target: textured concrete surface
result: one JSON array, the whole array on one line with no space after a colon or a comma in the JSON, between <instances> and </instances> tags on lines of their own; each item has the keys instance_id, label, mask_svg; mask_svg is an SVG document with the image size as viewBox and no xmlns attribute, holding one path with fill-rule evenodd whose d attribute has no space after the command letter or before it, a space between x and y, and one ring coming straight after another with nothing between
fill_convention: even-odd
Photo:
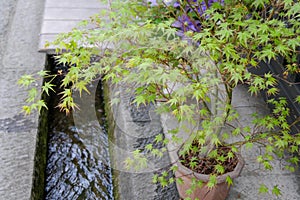
<instances>
[{"instance_id":1,"label":"textured concrete surface","mask_svg":"<svg viewBox=\"0 0 300 200\"><path fill-rule=\"evenodd\" d=\"M259 146L254 146L250 151L242 148L242 155L246 162L245 166L240 176L235 180L235 184L231 190L228 200L234 200L238 199L245 200L254 200L258 199L263 200L300 200L300 174L299 169L294 174L284 169L284 160L274 160L273 164L274 170L270 171L264 170L264 167L256 162L256 158L259 154L260 149ZM269 111L262 97L251 97L247 92L247 88L244 86L239 86L234 93L234 106L241 114L239 120L242 126L251 125L251 114L254 112L261 114L267 114ZM270 190L270 192L266 194L259 194L258 190L261 184L265 184ZM272 189L276 184L281 190L282 195L277 197L271 192Z\"/></svg>"},{"instance_id":2,"label":"textured concrete surface","mask_svg":"<svg viewBox=\"0 0 300 200\"><path fill-rule=\"evenodd\" d=\"M36 137L37 132L38 116L35 114L26 118L20 113L26 94L22 89L17 86L17 81L22 74L34 72L43 69L44 61L44 55L37 53L38 49L39 34L44 4L44 0L1 0L0 3L0 199L17 200L30 199L31 186L32 182L33 165Z\"/></svg>"},{"instance_id":3,"label":"textured concrete surface","mask_svg":"<svg viewBox=\"0 0 300 200\"><path fill-rule=\"evenodd\" d=\"M250 151L248 150L242 149L242 155L246 163L240 176L234 180L234 185L231 189L227 200L294 200L300 200L300 172L291 173L282 169L282 163L277 160L273 162L274 167L274 171L267 171L262 168L264 167L256 163L256 158L260 149L255 145ZM247 92L247 87L239 85L234 92L233 104L240 114L239 123L243 126L251 125L251 116L253 112L264 114L268 113L268 109L262 97L251 97ZM177 121L170 115L165 114L161 116L162 123L166 136L168 137L167 131L178 127ZM259 188L261 184L265 184L268 188L272 189L272 187L276 185L281 189L282 195L277 197L270 192L266 194L259 194ZM173 144L169 144L168 148L170 151L170 156L173 163L178 159L176 153L177 149L181 146ZM185 127L185 129L181 129L179 133L179 137L186 138L188 133L183 130L191 129L188 124L180 124L179 127Z\"/></svg>"},{"instance_id":4,"label":"textured concrete surface","mask_svg":"<svg viewBox=\"0 0 300 200\"><path fill-rule=\"evenodd\" d=\"M150 105L137 107L133 102L134 98L134 94L125 89L133 86L121 86L119 87L109 87L110 91L110 94L106 93L106 97L113 98L115 93L118 93L118 97L121 102L110 107L106 104L107 108L106 111L109 118L108 122L111 127L109 149L110 147L111 161L111 165L113 169L113 178L115 197L120 200L137 200L141 199L150 200L171 200L179 198L175 184L172 184L164 188L157 184L152 183L152 178L154 174L158 174L170 164L170 160L167 152L165 152L161 158L154 158L145 148L146 145L152 143L154 148L163 148L163 145L155 143L155 136L162 133L162 128L159 115L154 112L154 106ZM142 154L148 158L148 166L143 168L135 169L138 164L134 164L131 168L127 169L124 164L124 162L128 157L132 158L132 152L137 149L141 151Z\"/></svg>"}]
</instances>

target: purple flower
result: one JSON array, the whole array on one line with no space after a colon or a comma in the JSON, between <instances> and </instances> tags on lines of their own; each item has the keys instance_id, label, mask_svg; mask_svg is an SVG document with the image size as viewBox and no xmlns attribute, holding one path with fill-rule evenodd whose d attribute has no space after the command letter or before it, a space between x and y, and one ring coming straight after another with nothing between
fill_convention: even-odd
<instances>
[{"instance_id":1,"label":"purple flower","mask_svg":"<svg viewBox=\"0 0 300 200\"><path fill-rule=\"evenodd\" d=\"M213 3L220 2L219 0L208 0L208 6L210 7ZM224 0L221 0L222 5L224 2Z\"/></svg>"},{"instance_id":2,"label":"purple flower","mask_svg":"<svg viewBox=\"0 0 300 200\"><path fill-rule=\"evenodd\" d=\"M175 2L173 5L174 8L176 8L180 7L180 3L179 2Z\"/></svg>"},{"instance_id":3,"label":"purple flower","mask_svg":"<svg viewBox=\"0 0 300 200\"><path fill-rule=\"evenodd\" d=\"M201 26L199 21L198 20L194 20L192 21L188 16L184 15L185 16L179 16L176 21L172 24L173 27L178 28L185 32L186 31L190 31L199 32L200 30L200 26Z\"/></svg>"},{"instance_id":4,"label":"purple flower","mask_svg":"<svg viewBox=\"0 0 300 200\"><path fill-rule=\"evenodd\" d=\"M186 31L190 31L199 32L201 29L201 25L200 21L190 17L186 15L180 16L176 18L178 19L174 22L173 26L185 32ZM201 15L203 15L206 10L214 4L212 3L221 2L222 5L224 5L224 0L208 0L206 5L205 1L203 1L200 3L199 4L197 0L187 0L192 3L193 9L189 6L188 5L185 9L187 13L195 12L195 9L201 17ZM180 7L180 2L173 3L175 8Z\"/></svg>"},{"instance_id":5,"label":"purple flower","mask_svg":"<svg viewBox=\"0 0 300 200\"><path fill-rule=\"evenodd\" d=\"M186 14L180 15L180 13L176 20L172 25L174 27L179 29L182 35L183 33L187 31L200 32L201 30L201 22L198 20L189 16ZM211 0L203 1L200 3L198 3L198 0L188 0L188 3L189 1L191 5L185 4L185 12L189 14L193 12L198 12L197 14L201 16L202 16L207 9L213 5L213 3L220 2L223 6L224 4L224 0ZM167 0L163 0L163 1L167 6L171 6L171 5L175 8L179 10L179 7L184 6L179 2L181 1ZM148 4L149 2L151 6L158 6L157 0L147 0ZM206 19L210 17L206 16Z\"/></svg>"}]
</instances>

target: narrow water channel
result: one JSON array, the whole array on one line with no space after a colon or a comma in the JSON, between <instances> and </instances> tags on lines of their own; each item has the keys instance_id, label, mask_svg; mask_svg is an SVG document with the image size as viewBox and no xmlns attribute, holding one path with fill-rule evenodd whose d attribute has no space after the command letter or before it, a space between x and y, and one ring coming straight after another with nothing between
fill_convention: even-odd
<instances>
[{"instance_id":1,"label":"narrow water channel","mask_svg":"<svg viewBox=\"0 0 300 200\"><path fill-rule=\"evenodd\" d=\"M104 200L113 199L112 189L112 177L109 158L108 143L108 138L105 126L105 117L103 111L103 101L101 91L101 84L96 87L96 94L84 99L85 103L89 110L95 111L97 115L96 119L88 119L90 113L84 109L67 115L55 107L60 98L59 94L59 88L56 88L57 92L52 94L49 103L49 113L48 117L49 123L48 142L45 192L47 200L53 200L64 199L62 200L77 199L83 200L90 199L95 199ZM53 73L57 73L61 66L54 66L52 69ZM85 113L82 116L79 112ZM51 64L54 64L53 59Z\"/></svg>"}]
</instances>

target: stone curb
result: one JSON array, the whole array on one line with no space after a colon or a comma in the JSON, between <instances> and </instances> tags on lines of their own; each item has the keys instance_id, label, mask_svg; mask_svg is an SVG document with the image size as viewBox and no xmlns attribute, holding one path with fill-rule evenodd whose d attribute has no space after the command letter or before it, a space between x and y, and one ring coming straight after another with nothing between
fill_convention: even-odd
<instances>
[{"instance_id":1,"label":"stone curb","mask_svg":"<svg viewBox=\"0 0 300 200\"><path fill-rule=\"evenodd\" d=\"M154 106L150 105L137 107L132 102L134 96L125 90L130 87L123 86L114 87L110 85L106 84L104 91L104 95L106 98L106 112L108 116L108 123L113 126L109 132L110 138L110 152L111 156L114 180L114 190L116 199L122 200L126 200L130 199L135 200L141 199L150 200L157 200L178 199L178 194L174 183L162 189L160 185L152 183L152 178L154 174L159 173L160 169L165 168L170 162L169 156L166 152L161 159L149 158L149 162L150 168L143 168L137 172L132 169L128 170L124 168L124 160L131 155L131 152L137 149L146 154L145 145L150 143L154 143L155 136L162 133L162 129L160 121L160 116L154 113ZM109 102L115 93L119 93L118 97L120 100L120 104L109 106Z\"/></svg>"}]
</instances>

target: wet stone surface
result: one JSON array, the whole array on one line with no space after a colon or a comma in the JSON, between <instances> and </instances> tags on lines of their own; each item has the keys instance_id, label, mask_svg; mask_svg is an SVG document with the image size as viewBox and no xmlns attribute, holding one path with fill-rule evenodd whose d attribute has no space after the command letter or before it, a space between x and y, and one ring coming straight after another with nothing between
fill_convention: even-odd
<instances>
[{"instance_id":1,"label":"wet stone surface","mask_svg":"<svg viewBox=\"0 0 300 200\"><path fill-rule=\"evenodd\" d=\"M48 145L48 162L46 172L47 172L46 189L46 199L108 199L112 199L111 174L109 166L109 157L107 149L107 136L103 130L99 130L98 126L91 124L84 127L77 127L68 125L65 120L63 120L64 124L56 124L52 129Z\"/></svg>"},{"instance_id":2,"label":"wet stone surface","mask_svg":"<svg viewBox=\"0 0 300 200\"><path fill-rule=\"evenodd\" d=\"M49 103L49 108L48 121L50 122L48 136L48 148L47 157L45 194L47 200L59 199L100 200L109 200L113 199L112 186L112 179L109 156L108 145L108 136L104 127L105 119L103 113L99 113L95 119L88 119L95 110L103 110L101 100L101 89L96 89L95 95L83 95L84 104L81 105L81 110L76 110L68 115L64 112L60 112L58 108L55 108L58 103L60 98L58 94L62 91L56 87L57 92L52 94ZM61 70L54 66L53 71ZM59 82L62 78L58 77L55 81Z\"/></svg>"}]
</instances>

